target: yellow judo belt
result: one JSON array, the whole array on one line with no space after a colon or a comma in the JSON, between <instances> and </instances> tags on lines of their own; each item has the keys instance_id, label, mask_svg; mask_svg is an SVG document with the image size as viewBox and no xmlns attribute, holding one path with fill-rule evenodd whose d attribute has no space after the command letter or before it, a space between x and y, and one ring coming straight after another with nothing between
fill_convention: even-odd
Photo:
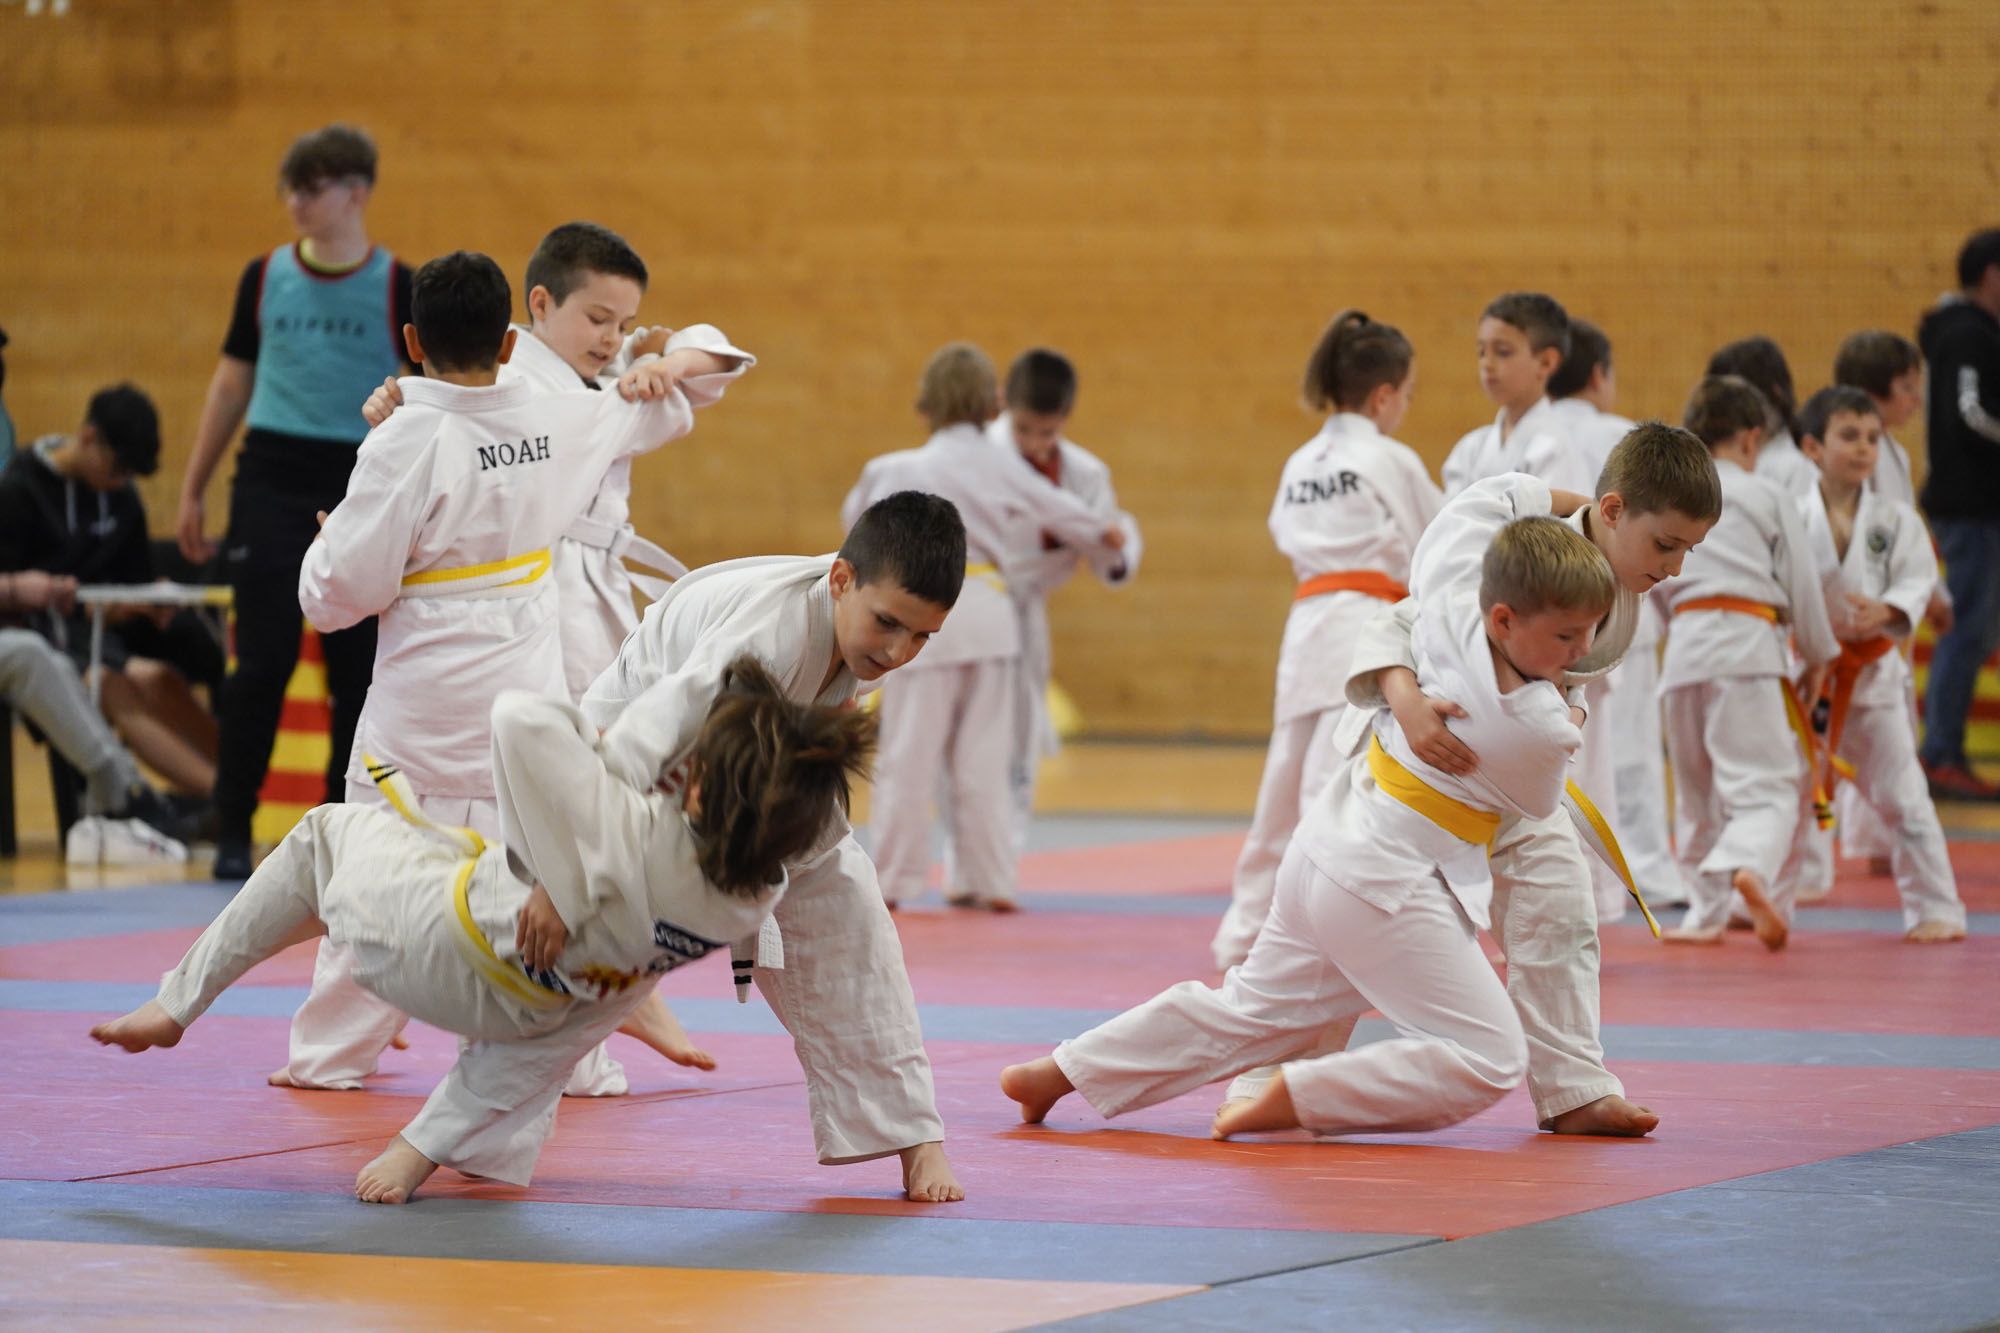
<instances>
[{"instance_id":1,"label":"yellow judo belt","mask_svg":"<svg viewBox=\"0 0 2000 1333\"><path fill-rule=\"evenodd\" d=\"M979 580L1002 592L1007 591L1007 586L995 564L982 562L967 563L965 571L966 578Z\"/></svg>"},{"instance_id":2,"label":"yellow judo belt","mask_svg":"<svg viewBox=\"0 0 2000 1333\"><path fill-rule=\"evenodd\" d=\"M1410 771L1383 748L1378 738L1371 738L1368 756L1369 769L1380 790L1463 841L1489 846L1502 821L1497 813L1479 810L1437 790ZM1615 872L1640 909L1656 939L1661 929L1636 885L1612 828L1582 790L1572 781L1566 783L1566 794L1584 823L1595 850Z\"/></svg>"},{"instance_id":3,"label":"yellow judo belt","mask_svg":"<svg viewBox=\"0 0 2000 1333\"><path fill-rule=\"evenodd\" d=\"M552 564L551 549L546 547L503 560L463 566L429 569L406 575L401 581L401 587L418 595L481 591L532 584L546 575Z\"/></svg>"},{"instance_id":4,"label":"yellow judo belt","mask_svg":"<svg viewBox=\"0 0 2000 1333\"><path fill-rule=\"evenodd\" d=\"M464 959L491 984L533 1008L552 1009L567 1003L570 997L535 983L523 970L500 959L477 924L469 905L469 883L486 844L484 838L472 828L440 825L424 815L400 770L364 752L362 757L366 770L392 808L410 823L442 837L463 852L465 858L457 871L451 888L456 918L461 927L461 937L455 941Z\"/></svg>"}]
</instances>

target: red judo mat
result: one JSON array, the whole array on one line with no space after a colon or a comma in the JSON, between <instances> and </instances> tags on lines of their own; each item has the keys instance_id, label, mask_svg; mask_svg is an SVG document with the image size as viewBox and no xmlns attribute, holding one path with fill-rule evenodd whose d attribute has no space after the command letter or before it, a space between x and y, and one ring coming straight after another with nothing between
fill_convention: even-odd
<instances>
[{"instance_id":1,"label":"red judo mat","mask_svg":"<svg viewBox=\"0 0 2000 1333\"><path fill-rule=\"evenodd\" d=\"M1665 949L1629 923L1605 934L1605 1023L1685 1030L1686 1059L1614 1062L1630 1093L1665 1115L1662 1131L1646 1142L1564 1139L1536 1133L1524 1092L1444 1133L1314 1143L1301 1136L1218 1145L1205 1137L1216 1088L1106 1124L1073 1097L1040 1128L1022 1126L994 1083L1000 1066L1047 1050L1002 1039L931 1040L939 1097L968 1200L948 1215L990 1219L1468 1235L2000 1121L2000 1070L1922 1068L1921 1057L1866 1065L1704 1059L1703 1032L1778 1034L1877 1033L1886 1041L2000 1036L2000 936L1929 948L1905 945L1894 930L1817 930L1807 920L1788 952L1771 956L1744 935L1719 948ZM211 1015L177 1049L133 1057L87 1043L91 1013L10 1009L0 1060L0 1176L338 1192L410 1115L453 1056L450 1037L413 1028L414 1049L390 1053L368 1092L327 1094L270 1089L262 1079L283 1057L285 1019ZM723 1065L710 1075L671 1068L621 1037L613 1045L633 1072L633 1097L564 1103L558 1131L530 1191L438 1176L427 1194L608 1204L925 1215L897 1198L893 1162L822 1169L813 1163L802 1082L786 1037L699 1031ZM1207 969L1207 915L1034 910L1013 917L930 911L899 918L914 985L925 1006L965 1006L959 1037L984 1014L1016 1017L1117 1009ZM1222 834L1031 857L1029 882L1050 893L1218 893L1234 856L1235 837ZM0 978L23 982L151 984L197 933L190 927L0 948ZM1953 849L1970 907L2000 905L2000 847L1962 843ZM243 984L300 987L309 979L310 945L260 966ZM1830 907L1893 907L1886 884L1844 873ZM669 977L667 997L729 995L723 969L705 966Z\"/></svg>"}]
</instances>

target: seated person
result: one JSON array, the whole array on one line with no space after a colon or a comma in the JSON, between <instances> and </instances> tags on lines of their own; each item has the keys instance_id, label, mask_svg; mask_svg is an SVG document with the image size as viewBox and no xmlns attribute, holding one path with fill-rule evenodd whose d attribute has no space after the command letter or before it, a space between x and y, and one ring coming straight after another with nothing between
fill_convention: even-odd
<instances>
[{"instance_id":1,"label":"seated person","mask_svg":"<svg viewBox=\"0 0 2000 1333\"><path fill-rule=\"evenodd\" d=\"M132 479L155 472L159 453L158 418L146 394L127 383L94 394L77 433L42 437L19 452L0 473L0 572L39 570L72 578L81 585L154 581L145 510ZM221 649L195 615L185 610L134 607L113 609L102 645L101 707L127 745L179 793L207 798L213 786L216 735L213 715L193 695L190 685L218 686L224 667ZM73 611L37 615L31 623L81 665L89 663L90 619Z\"/></svg>"},{"instance_id":2,"label":"seated person","mask_svg":"<svg viewBox=\"0 0 2000 1333\"><path fill-rule=\"evenodd\" d=\"M185 861L186 849L173 835L185 832L184 821L142 776L133 758L94 711L75 667L36 632L0 624L0 703L24 717L84 779L80 817L67 836L71 862L131 864ZM0 620L21 613L70 611L77 584L69 577L26 571L0 575ZM0 734L0 745L12 740Z\"/></svg>"}]
</instances>

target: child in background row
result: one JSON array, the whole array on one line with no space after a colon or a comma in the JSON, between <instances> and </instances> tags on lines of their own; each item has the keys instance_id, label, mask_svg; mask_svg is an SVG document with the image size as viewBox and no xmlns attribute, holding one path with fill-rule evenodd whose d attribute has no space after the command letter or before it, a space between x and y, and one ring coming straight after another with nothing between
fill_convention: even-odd
<instances>
[{"instance_id":1,"label":"child in background row","mask_svg":"<svg viewBox=\"0 0 2000 1333\"><path fill-rule=\"evenodd\" d=\"M1417 453L1393 438L1409 407L1415 383L1414 353L1403 333L1354 309L1339 313L1321 336L1306 367L1303 391L1307 408L1328 415L1318 435L1290 455L1267 521L1277 549L1291 561L1297 587L1281 645L1275 691L1273 728L1252 822L1233 874L1231 903L1210 946L1219 970L1244 961L1268 912L1279 867L1302 813L1311 807L1336 761L1330 738L1344 708L1348 655L1358 629L1382 604L1406 597L1411 553L1444 500Z\"/></svg>"},{"instance_id":2,"label":"child in background row","mask_svg":"<svg viewBox=\"0 0 2000 1333\"><path fill-rule=\"evenodd\" d=\"M1887 330L1863 330L1847 337L1836 354L1833 384L1863 389L1873 402L1883 426L1879 458L1870 483L1876 496L1915 508L1917 491L1913 463L1907 450L1895 436L1923 407L1923 364L1920 350L1908 339ZM1869 858L1871 874L1891 875L1892 844L1885 825L1851 783L1840 786L1835 799L1836 827L1842 855ZM1952 624L1952 605L1942 580L1936 581L1923 617L1940 633ZM1913 672L1904 672L1912 733L1918 725ZM1907 657L1910 639L1899 650Z\"/></svg>"},{"instance_id":3,"label":"child in background row","mask_svg":"<svg viewBox=\"0 0 2000 1333\"><path fill-rule=\"evenodd\" d=\"M1547 385L1569 350L1569 318L1561 305L1543 293L1516 292L1497 297L1483 312L1477 331L1477 364L1482 390L1500 408L1493 423L1468 432L1450 451L1441 472L1445 495L1454 495L1476 480L1512 472L1534 475L1552 487L1588 495L1595 480L1556 419L1546 395Z\"/></svg>"},{"instance_id":4,"label":"child in background row","mask_svg":"<svg viewBox=\"0 0 2000 1333\"><path fill-rule=\"evenodd\" d=\"M1770 412L1752 471L1789 497L1803 494L1817 484L1817 472L1796 446L1797 400L1793 378L1784 354L1776 342L1766 336L1758 335L1728 343L1713 354L1705 372L1709 376L1735 376L1744 380L1764 397Z\"/></svg>"},{"instance_id":5,"label":"child in background row","mask_svg":"<svg viewBox=\"0 0 2000 1333\"><path fill-rule=\"evenodd\" d=\"M1043 531L1081 552L1118 552L1125 540L1123 529L1065 490L1053 487L991 446L983 431L999 410L997 378L990 360L974 346L953 343L935 354L925 369L916 406L933 432L923 446L881 456L869 462L842 507L843 523L850 527L868 506L896 492L917 491L941 497L955 505L967 531L965 585L947 630L935 636L922 656L882 685L880 749L870 815L884 899L893 907L923 894L931 862L931 802L939 793L953 851L952 905L1015 909L1015 797L1008 778L1015 753L1021 648L1020 629L1009 587L1022 554L1038 549Z\"/></svg>"},{"instance_id":6,"label":"child in background row","mask_svg":"<svg viewBox=\"0 0 2000 1333\"><path fill-rule=\"evenodd\" d=\"M1613 826L1633 879L1652 906L1681 901L1678 869L1672 855L1658 699L1658 645L1665 629L1656 606L1645 600L1632 644L1619 671L1604 676L1585 687L1585 709L1607 725L1586 725L1576 773L1578 784L1602 803L1601 811ZM1610 410L1617 396L1611 342L1599 327L1584 319L1570 320L1570 350L1548 383L1553 415L1567 435L1594 486L1615 447L1636 424ZM1626 888L1600 859L1591 862L1600 922L1616 921L1626 913Z\"/></svg>"},{"instance_id":7,"label":"child in background row","mask_svg":"<svg viewBox=\"0 0 2000 1333\"><path fill-rule=\"evenodd\" d=\"M1708 445L1715 459L1724 497L1721 517L1703 544L1689 555L1679 577L1657 593L1668 605L1670 624L1661 675L1664 722L1677 795L1677 845L1690 905L1682 926L1666 934L1675 943L1721 943L1735 896L1740 895L1761 941L1774 952L1787 943L1792 903L1778 883L1801 816L1800 787L1806 780L1796 701L1789 699L1788 653L1776 625L1788 621L1807 666L1807 697L1815 697L1839 649L1832 633L1794 497L1752 472L1773 406L1740 376L1708 376L1696 387L1685 412L1685 425Z\"/></svg>"},{"instance_id":8,"label":"child in background row","mask_svg":"<svg viewBox=\"0 0 2000 1333\"><path fill-rule=\"evenodd\" d=\"M1882 424L1872 400L1860 389L1834 386L1814 394L1801 411L1800 447L1822 473L1818 487L1799 500L1808 540L1824 586L1829 618L1841 648L1831 676L1827 747L1854 767L1852 787L1887 825L1893 874L1902 903L1906 938L1919 944L1964 939L1965 917L1942 829L1918 760L1908 710L1908 666L1896 646L1912 633L1937 581L1936 563L1923 523L1912 506L1879 496L1868 488L1877 467ZM1819 842L1826 872L1832 865L1810 819L1801 819L1795 862L1804 884L1818 862L1805 848Z\"/></svg>"},{"instance_id":9,"label":"child in background row","mask_svg":"<svg viewBox=\"0 0 2000 1333\"><path fill-rule=\"evenodd\" d=\"M1051 484L1084 502L1107 524L1117 524L1126 537L1123 546L1115 550L1099 544L1079 551L1045 530L1033 534L1032 546L1017 559L1010 587L1019 617L1021 645L1020 691L1011 777L1015 804L1014 847L1017 857L1024 849L1041 759L1055 752L1058 742L1048 711L1047 697L1052 677L1052 651L1047 599L1085 565L1107 586L1124 587L1137 572L1144 544L1135 518L1119 508L1108 465L1062 433L1076 401L1077 375L1068 359L1051 350L1036 347L1021 354L1009 368L1004 387L1005 409L986 430L996 447L1017 458Z\"/></svg>"}]
</instances>

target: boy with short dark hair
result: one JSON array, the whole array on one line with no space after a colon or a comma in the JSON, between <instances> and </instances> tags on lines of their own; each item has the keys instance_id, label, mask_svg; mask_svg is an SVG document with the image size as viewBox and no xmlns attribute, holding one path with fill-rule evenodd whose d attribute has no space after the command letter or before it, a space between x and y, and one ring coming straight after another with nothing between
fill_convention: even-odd
<instances>
[{"instance_id":1,"label":"boy with short dark hair","mask_svg":"<svg viewBox=\"0 0 2000 1333\"><path fill-rule=\"evenodd\" d=\"M675 787L716 691L718 668L745 652L759 659L796 703L843 704L920 654L954 607L967 580L966 528L950 501L905 491L879 500L855 519L838 555L759 557L706 566L679 580L656 602L581 703L586 718L606 731L604 754L614 773L642 791L663 780ZM836 1164L899 1155L907 1198L941 1203L964 1197L944 1154L929 1065L898 937L869 860L842 812L809 854L789 864L789 889L774 912L775 929L735 960L739 993L753 979L791 1035L805 1076L816 1149L821 1163Z\"/></svg>"},{"instance_id":2,"label":"boy with short dark hair","mask_svg":"<svg viewBox=\"0 0 2000 1333\"><path fill-rule=\"evenodd\" d=\"M156 472L160 446L158 416L150 397L132 384L118 384L94 393L76 433L38 438L0 470L0 573L37 570L84 584L144 584L155 579L145 506L133 481ZM217 685L223 670L223 654L210 632L192 612L136 607L113 610L100 650L100 707L129 745L179 793L206 799L216 781L214 720L189 687ZM90 664L90 617L71 609L47 618L39 628L82 669Z\"/></svg>"},{"instance_id":3,"label":"boy with short dark hair","mask_svg":"<svg viewBox=\"0 0 2000 1333\"><path fill-rule=\"evenodd\" d=\"M299 238L250 262L239 280L231 323L206 398L183 483L177 525L180 548L189 561L203 565L220 550L234 600L236 665L220 692L216 877L244 879L251 868L252 821L278 729L285 688L296 664L303 624L296 591L298 567L317 530L314 515L339 503L367 427L358 409L371 390L403 365L402 329L409 321L410 272L387 251L370 242L365 219L378 171L375 145L360 129L335 124L302 136L289 147L279 170L280 194ZM367 620L322 641L332 721L326 800L340 800L355 726L367 694L375 647L375 624ZM204 536L204 493L239 424L248 425L231 490L228 531L220 545Z\"/></svg>"},{"instance_id":4,"label":"boy with short dark hair","mask_svg":"<svg viewBox=\"0 0 2000 1333\"><path fill-rule=\"evenodd\" d=\"M1303 1127L1322 1134L1423 1131L1453 1125L1498 1100L1522 1080L1529 1060L1521 1021L1477 942L1476 930L1489 925L1492 884L1485 850L1507 815L1546 819L1557 813L1580 731L1558 682L1585 653L1617 596L1613 571L1591 540L1551 516L1509 522L1478 552L1477 585L1466 584L1465 558L1477 549L1456 538L1448 505L1411 560L1420 687L1466 705L1452 728L1491 760L1471 775L1433 768L1386 712L1373 715L1367 758L1355 758L1302 820L1283 863L1272 909L1246 960L1217 988L1186 982L1058 1047L1051 1056L1002 1071L1001 1087L1037 1123L1064 1094L1077 1089L1107 1117L1158 1103L1216 1078L1289 1059L1255 1097L1226 1103L1214 1121L1214 1137ZM1330 1025L1347 1024L1373 1007L1398 1028L1397 1038L1351 1050L1295 1059Z\"/></svg>"},{"instance_id":5,"label":"boy with short dark hair","mask_svg":"<svg viewBox=\"0 0 2000 1333\"><path fill-rule=\"evenodd\" d=\"M1570 320L1560 303L1543 293L1515 292L1494 299L1482 313L1477 335L1478 371L1483 391L1500 408L1494 422L1466 434L1453 447L1440 472L1447 497L1484 478L1518 471L1539 477L1552 488L1587 494L1594 480L1575 444L1555 420L1547 395L1547 385L1569 351Z\"/></svg>"},{"instance_id":6,"label":"boy with short dark hair","mask_svg":"<svg viewBox=\"0 0 2000 1333\"><path fill-rule=\"evenodd\" d=\"M1902 900L1906 938L1919 944L1963 939L1966 923L1942 829L1917 759L1907 706L1908 665L1896 649L1912 632L1937 580L1936 563L1921 520L1913 508L1872 491L1882 424L1872 397L1860 389L1842 386L1820 390L1801 409L1800 448L1822 471L1820 486L1800 501L1806 531L1825 590L1829 619L1841 647L1825 697L1830 705L1825 743L1831 755L1852 765L1854 790L1885 823L1891 868ZM1818 872L1831 872L1831 858L1812 821L1801 819L1792 870L1806 889Z\"/></svg>"},{"instance_id":7,"label":"boy with short dark hair","mask_svg":"<svg viewBox=\"0 0 2000 1333\"><path fill-rule=\"evenodd\" d=\"M1771 408L1759 391L1737 376L1708 376L1696 388L1685 411L1686 426L1710 447L1723 488L1723 513L1706 543L1689 557L1679 579L1658 593L1669 610L1670 628L1660 677L1665 727L1677 794L1678 849L1690 902L1683 924L1666 937L1676 943L1720 944L1728 924L1733 896L1740 896L1764 947L1776 951L1786 946L1793 906L1792 887L1778 879L1799 822L1802 790L1812 763L1812 742L1790 685L1788 653L1772 626L1787 621L1807 668L1803 696L1815 699L1839 648L1832 634L1795 497L1753 473Z\"/></svg>"},{"instance_id":8,"label":"boy with short dark hair","mask_svg":"<svg viewBox=\"0 0 2000 1333\"><path fill-rule=\"evenodd\" d=\"M1047 348L1032 348L1018 356L1005 375L1002 411L986 429L995 446L1014 454L1054 486L1077 497L1125 533L1125 545L1114 551L1097 544L1080 550L1045 531L1036 532L1031 549L1023 554L1010 587L1019 615L1021 638L1020 699L1011 777L1015 801L1014 843L1017 853L1024 849L1040 763L1059 744L1047 705L1052 676L1052 649L1047 604L1051 595L1085 566L1107 587L1124 587L1136 573L1144 547L1135 518L1119 507L1108 465L1064 434L1076 400L1077 375L1069 359Z\"/></svg>"}]
</instances>

